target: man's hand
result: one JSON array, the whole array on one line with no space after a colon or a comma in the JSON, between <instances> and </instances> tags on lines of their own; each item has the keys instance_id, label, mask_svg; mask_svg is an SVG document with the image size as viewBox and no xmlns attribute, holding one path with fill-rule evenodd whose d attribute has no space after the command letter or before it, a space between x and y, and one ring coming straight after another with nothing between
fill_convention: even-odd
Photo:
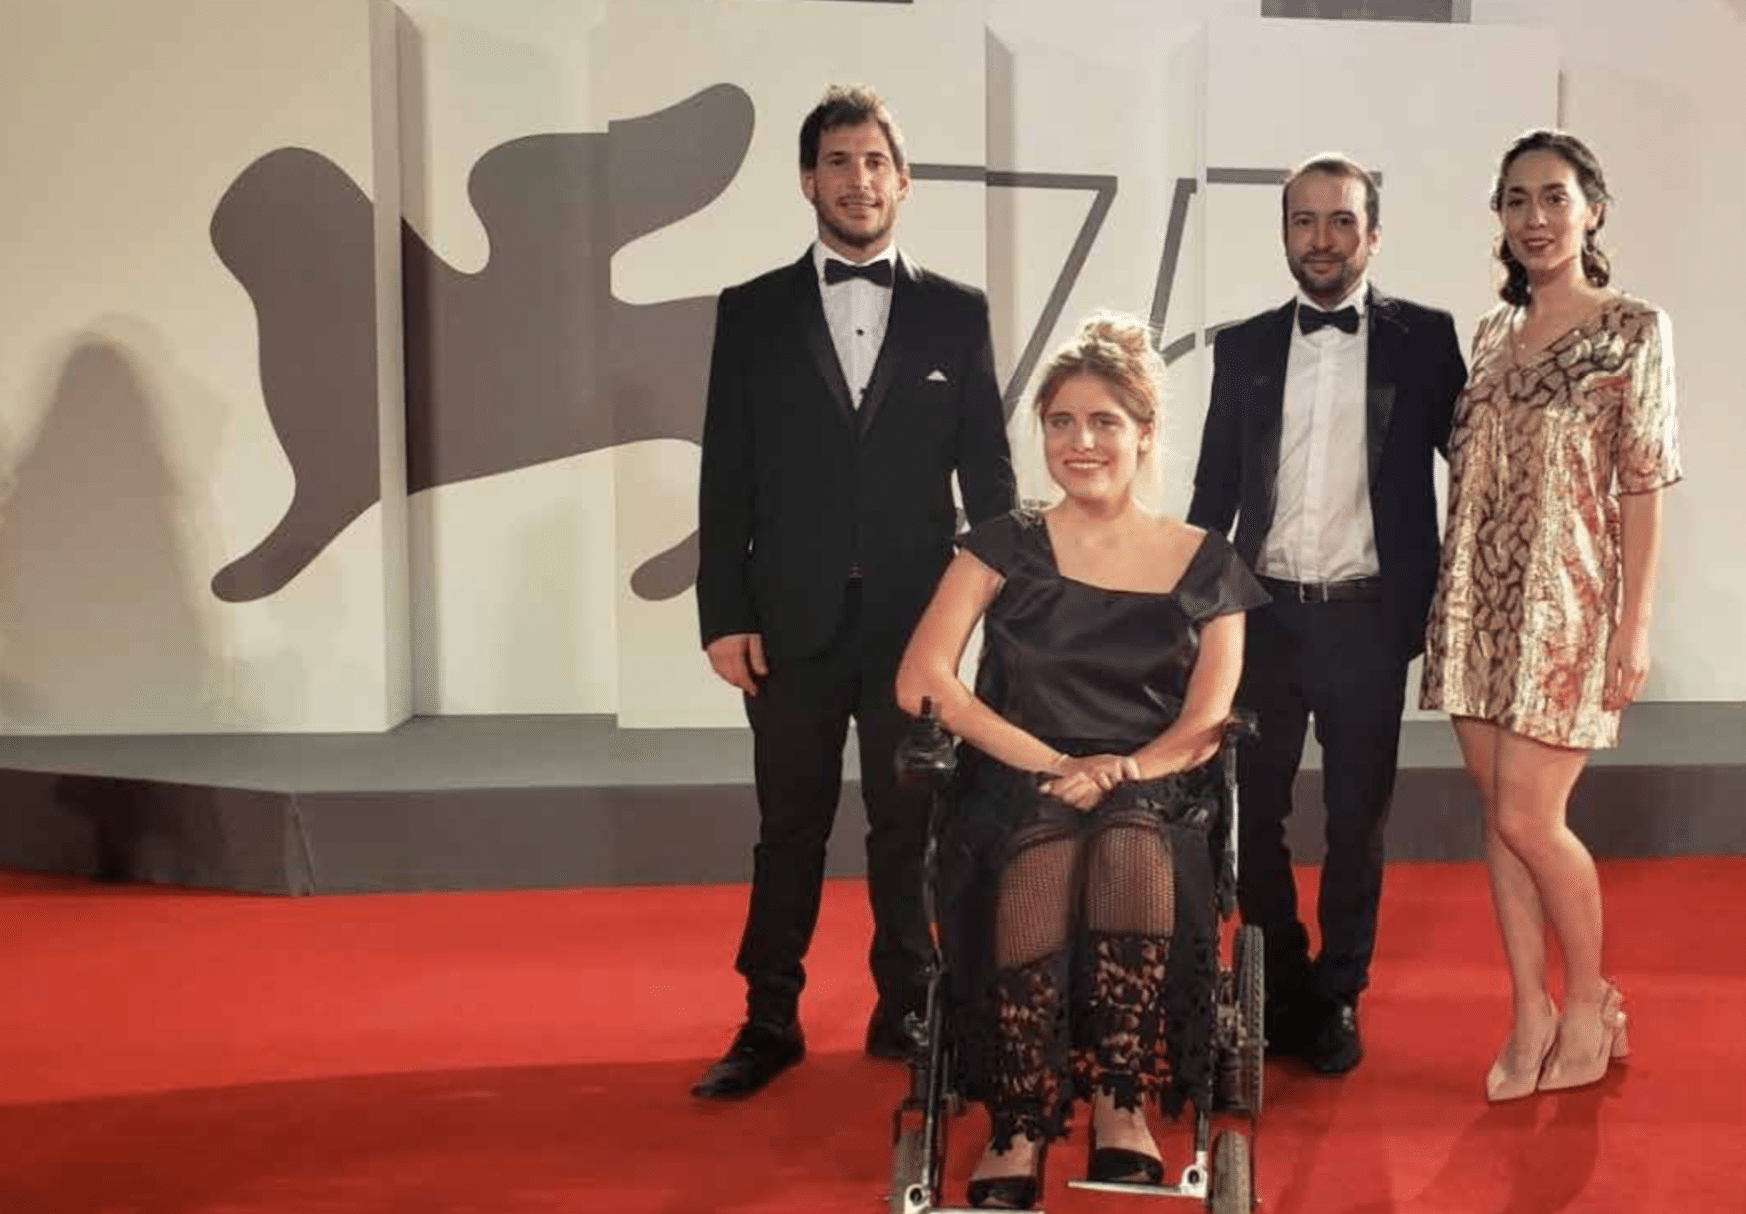
<instances>
[{"instance_id":1,"label":"man's hand","mask_svg":"<svg viewBox=\"0 0 1746 1214\"><path fill-rule=\"evenodd\" d=\"M756 633L732 633L716 638L707 645L705 651L713 669L720 678L750 696L758 694L758 680L767 675L768 671L764 655L761 635Z\"/></svg>"},{"instance_id":2,"label":"man's hand","mask_svg":"<svg viewBox=\"0 0 1746 1214\"><path fill-rule=\"evenodd\" d=\"M1056 777L1041 786L1041 791L1081 811L1093 809L1116 784L1139 778L1138 763L1130 756L1102 754L1076 758L1067 758L1058 764Z\"/></svg>"}]
</instances>

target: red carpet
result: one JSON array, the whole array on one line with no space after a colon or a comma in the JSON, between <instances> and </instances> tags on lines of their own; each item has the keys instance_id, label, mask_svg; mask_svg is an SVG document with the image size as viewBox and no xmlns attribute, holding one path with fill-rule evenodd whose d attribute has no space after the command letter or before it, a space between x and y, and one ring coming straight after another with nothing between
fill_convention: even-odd
<instances>
[{"instance_id":1,"label":"red carpet","mask_svg":"<svg viewBox=\"0 0 1746 1214\"><path fill-rule=\"evenodd\" d=\"M746 1105L699 1106L685 1094L690 1080L727 1043L741 995L729 964L743 909L742 886L272 900L0 874L0 1214L495 1214L882 1211L890 1108L902 1086L901 1070L857 1053L870 995L863 963L868 916L858 882L830 887L804 1014L812 1051L806 1063ZM1407 864L1391 868L1375 987L1362 1008L1370 1059L1348 1079L1329 1081L1271 1066L1258 1165L1265 1208L1277 1214L1545 1214L1552 1211L1746 1211L1745 956L1739 922L1746 858L1607 863L1611 971L1628 993L1634 1060L1595 1089L1488 1110L1480 1096L1482 1075L1506 1028L1503 978L1479 868ZM1064 1180L1084 1163L1080 1136L1054 1154L1044 1202L1056 1214L1198 1208L1067 1190ZM980 1114L954 1122L953 1175L963 1177L979 1148ZM1167 1129L1166 1157L1180 1161L1187 1134Z\"/></svg>"}]
</instances>

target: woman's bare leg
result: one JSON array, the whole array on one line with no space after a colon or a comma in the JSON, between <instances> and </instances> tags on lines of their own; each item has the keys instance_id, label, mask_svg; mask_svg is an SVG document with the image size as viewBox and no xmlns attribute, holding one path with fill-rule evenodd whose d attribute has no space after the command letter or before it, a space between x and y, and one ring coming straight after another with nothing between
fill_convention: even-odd
<instances>
[{"instance_id":1,"label":"woman's bare leg","mask_svg":"<svg viewBox=\"0 0 1746 1214\"><path fill-rule=\"evenodd\" d=\"M1493 723L1459 716L1453 722L1466 768L1481 795L1484 831L1484 850L1490 887L1512 985L1512 1030L1499 1056L1498 1066L1509 1075L1536 1074L1555 1016L1546 987L1547 950L1545 913L1534 877L1522 859L1508 846L1499 830L1500 795L1498 758L1503 731Z\"/></svg>"},{"instance_id":2,"label":"woman's bare leg","mask_svg":"<svg viewBox=\"0 0 1746 1214\"><path fill-rule=\"evenodd\" d=\"M1552 1064L1561 1056L1586 1057L1598 1049L1601 1032L1600 1010L1607 988L1601 970L1603 915L1598 876L1593 857L1567 824L1568 798L1588 758L1588 751L1550 746L1511 732L1498 731L1495 756L1497 833L1505 848L1528 870L1544 916L1558 941L1563 958L1565 1005Z\"/></svg>"}]
</instances>

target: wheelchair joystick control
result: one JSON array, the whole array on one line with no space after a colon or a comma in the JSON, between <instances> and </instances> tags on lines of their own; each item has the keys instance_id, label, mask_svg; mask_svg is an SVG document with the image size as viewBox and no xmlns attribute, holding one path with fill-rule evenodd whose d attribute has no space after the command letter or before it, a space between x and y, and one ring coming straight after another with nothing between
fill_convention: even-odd
<instances>
[{"instance_id":1,"label":"wheelchair joystick control","mask_svg":"<svg viewBox=\"0 0 1746 1214\"><path fill-rule=\"evenodd\" d=\"M898 781L901 787L939 791L948 785L956 771L956 753L953 740L941 725L936 715L931 697L923 697L920 714L915 718L896 749L895 761Z\"/></svg>"}]
</instances>

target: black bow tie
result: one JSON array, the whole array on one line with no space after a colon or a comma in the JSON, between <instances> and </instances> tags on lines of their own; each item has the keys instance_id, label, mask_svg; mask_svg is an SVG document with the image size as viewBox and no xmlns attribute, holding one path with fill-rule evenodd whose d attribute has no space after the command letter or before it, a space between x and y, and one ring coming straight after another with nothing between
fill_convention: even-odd
<instances>
[{"instance_id":1,"label":"black bow tie","mask_svg":"<svg viewBox=\"0 0 1746 1214\"><path fill-rule=\"evenodd\" d=\"M1326 311L1300 304L1297 310L1299 328L1303 334L1308 335L1325 326L1331 325L1348 334L1356 334L1360 320L1356 307L1349 305L1336 311Z\"/></svg>"},{"instance_id":2,"label":"black bow tie","mask_svg":"<svg viewBox=\"0 0 1746 1214\"><path fill-rule=\"evenodd\" d=\"M833 258L827 258L824 267L824 278L827 285L835 285L851 278L862 278L880 287L889 288L893 286L893 268L890 258L882 258L865 264L855 265Z\"/></svg>"}]
</instances>

